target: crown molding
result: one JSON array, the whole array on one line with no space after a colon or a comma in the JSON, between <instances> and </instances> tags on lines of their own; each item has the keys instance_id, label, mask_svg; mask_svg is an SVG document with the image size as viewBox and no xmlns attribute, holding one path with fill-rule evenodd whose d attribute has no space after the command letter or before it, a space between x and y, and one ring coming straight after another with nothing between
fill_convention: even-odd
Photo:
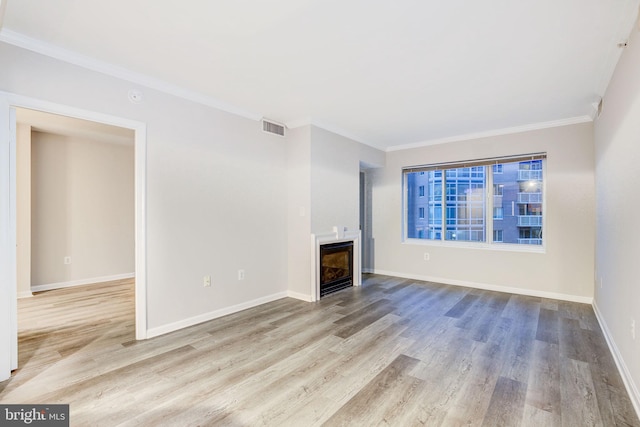
<instances>
[{"instance_id":1,"label":"crown molding","mask_svg":"<svg viewBox=\"0 0 640 427\"><path fill-rule=\"evenodd\" d=\"M0 28L0 41L62 61L152 89L255 121L261 120L263 115L229 104L196 91L190 90L144 74L139 73L62 48L24 35L15 31ZM390 152L452 142L482 138L562 126L587 122L595 120L592 110L588 115L579 116L553 121L543 122L520 126L454 136L386 147L383 151ZM376 149L382 149L362 137L344 129L313 118L304 118L286 122L285 126L290 129L312 125ZM0 12L6 1L0 0Z\"/></svg>"},{"instance_id":2,"label":"crown molding","mask_svg":"<svg viewBox=\"0 0 640 427\"><path fill-rule=\"evenodd\" d=\"M0 30L0 41L87 69L140 85L152 89L236 115L257 121L261 119L262 115L235 106L195 91L191 90L139 73L102 61L35 39L5 28Z\"/></svg>"},{"instance_id":3,"label":"crown molding","mask_svg":"<svg viewBox=\"0 0 640 427\"><path fill-rule=\"evenodd\" d=\"M519 126L460 135L430 140L407 144L399 145L389 147L384 151L390 152L423 147L440 144L490 137L531 131L590 122L594 119L589 115L583 115L559 120L535 123Z\"/></svg>"},{"instance_id":4,"label":"crown molding","mask_svg":"<svg viewBox=\"0 0 640 427\"><path fill-rule=\"evenodd\" d=\"M290 129L311 125L354 141L371 147L380 150L380 148L372 144L365 139L353 133L338 127L316 119L310 118L305 118L296 120L285 122L286 127Z\"/></svg>"}]
</instances>

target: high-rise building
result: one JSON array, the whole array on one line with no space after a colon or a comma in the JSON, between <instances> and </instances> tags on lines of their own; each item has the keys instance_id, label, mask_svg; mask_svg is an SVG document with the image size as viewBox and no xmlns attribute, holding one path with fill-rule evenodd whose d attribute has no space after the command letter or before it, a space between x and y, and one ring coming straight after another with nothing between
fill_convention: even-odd
<instances>
[{"instance_id":1,"label":"high-rise building","mask_svg":"<svg viewBox=\"0 0 640 427\"><path fill-rule=\"evenodd\" d=\"M407 173L407 237L420 239L472 241L520 244L542 244L542 160L502 163L489 166L478 166L420 171ZM487 237L487 212L486 193L489 169L492 174L493 187L491 193L493 198L492 215L492 236Z\"/></svg>"}]
</instances>

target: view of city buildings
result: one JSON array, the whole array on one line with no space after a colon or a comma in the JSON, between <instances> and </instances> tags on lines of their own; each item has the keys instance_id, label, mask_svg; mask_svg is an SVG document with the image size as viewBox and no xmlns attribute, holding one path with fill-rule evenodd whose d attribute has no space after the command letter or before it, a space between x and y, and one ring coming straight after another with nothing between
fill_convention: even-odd
<instances>
[{"instance_id":1,"label":"view of city buildings","mask_svg":"<svg viewBox=\"0 0 640 427\"><path fill-rule=\"evenodd\" d=\"M542 159L521 162L507 162L493 165L431 170L406 173L407 209L406 225L408 238L439 240L449 240L542 245L542 194L543 182ZM489 172L493 174L492 192L493 204L491 215L487 215L486 192ZM492 235L488 239L486 221L492 221Z\"/></svg>"}]
</instances>

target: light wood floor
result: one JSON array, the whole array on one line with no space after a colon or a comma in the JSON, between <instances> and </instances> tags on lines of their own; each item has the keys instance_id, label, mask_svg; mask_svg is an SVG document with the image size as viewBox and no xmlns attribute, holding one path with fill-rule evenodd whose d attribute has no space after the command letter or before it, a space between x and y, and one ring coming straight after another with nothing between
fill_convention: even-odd
<instances>
[{"instance_id":1,"label":"light wood floor","mask_svg":"<svg viewBox=\"0 0 640 427\"><path fill-rule=\"evenodd\" d=\"M146 341L134 341L133 284L129 281L45 292L19 302L20 367L11 379L0 384L1 403L70 403L72 426L111 426L124 425L155 426L223 425L234 426L390 425L397 426L425 425L548 426L640 426L591 307L586 305L379 276L367 275L363 288L346 289L312 304L287 298Z\"/></svg>"}]
</instances>

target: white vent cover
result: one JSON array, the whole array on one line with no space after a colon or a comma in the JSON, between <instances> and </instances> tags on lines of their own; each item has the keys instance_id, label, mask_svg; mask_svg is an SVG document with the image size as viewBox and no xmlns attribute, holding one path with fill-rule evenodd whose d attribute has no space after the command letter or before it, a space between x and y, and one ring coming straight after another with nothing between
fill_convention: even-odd
<instances>
[{"instance_id":1,"label":"white vent cover","mask_svg":"<svg viewBox=\"0 0 640 427\"><path fill-rule=\"evenodd\" d=\"M262 121L263 125L263 131L281 136L285 135L285 126L271 121L264 120Z\"/></svg>"}]
</instances>

